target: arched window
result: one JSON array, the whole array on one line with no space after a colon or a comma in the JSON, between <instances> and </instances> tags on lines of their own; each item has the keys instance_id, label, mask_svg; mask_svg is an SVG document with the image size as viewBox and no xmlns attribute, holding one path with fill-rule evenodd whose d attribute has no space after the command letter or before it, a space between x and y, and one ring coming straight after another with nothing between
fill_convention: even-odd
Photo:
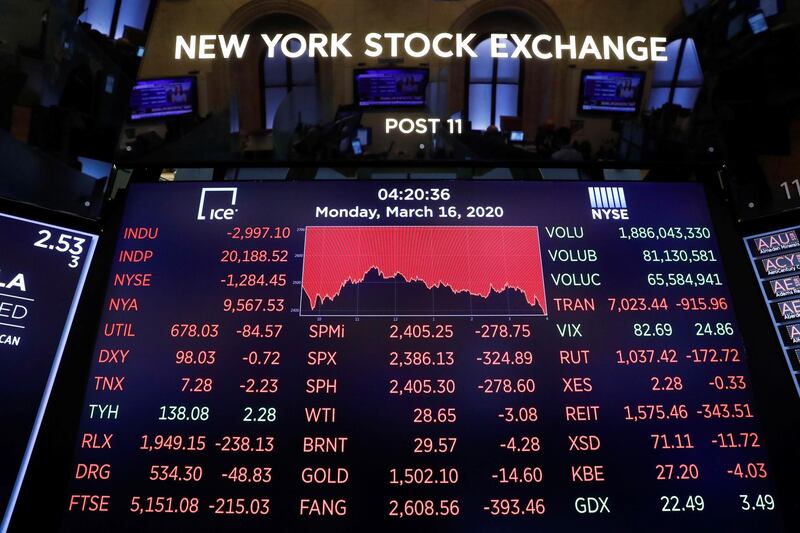
<instances>
[{"instance_id":1,"label":"arched window","mask_svg":"<svg viewBox=\"0 0 800 533\"><path fill-rule=\"evenodd\" d=\"M676 40L668 44L666 52L667 61L656 63L653 82L648 107L649 111L659 109L666 104L674 104L686 109L693 110L704 82L704 77L698 56L694 40L690 38Z\"/></svg>"},{"instance_id":2,"label":"arched window","mask_svg":"<svg viewBox=\"0 0 800 533\"><path fill-rule=\"evenodd\" d=\"M317 64L316 59L306 55L295 58L287 58L279 47L276 48L274 57L270 57L264 52L261 77L262 85L262 91L263 127L268 130L272 130L277 110L283 100L290 92L294 92L294 97L300 101L307 99L308 105L314 105L316 101L317 71ZM294 40L289 43L290 53L299 50L300 43Z\"/></svg>"},{"instance_id":3,"label":"arched window","mask_svg":"<svg viewBox=\"0 0 800 533\"><path fill-rule=\"evenodd\" d=\"M491 124L500 128L500 116L520 116L520 104L522 92L522 81L521 60L517 58L493 58L491 52L491 39L485 39L474 49L478 57L470 59L467 71L467 114L473 130L486 130ZM504 39L509 56L514 49L513 43Z\"/></svg>"}]
</instances>

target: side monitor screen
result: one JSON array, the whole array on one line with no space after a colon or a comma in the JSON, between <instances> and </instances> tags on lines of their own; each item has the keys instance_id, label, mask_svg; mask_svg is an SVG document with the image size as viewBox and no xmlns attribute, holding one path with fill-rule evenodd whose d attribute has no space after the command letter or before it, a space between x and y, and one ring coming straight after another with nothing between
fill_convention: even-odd
<instances>
[{"instance_id":1,"label":"side monitor screen","mask_svg":"<svg viewBox=\"0 0 800 533\"><path fill-rule=\"evenodd\" d=\"M64 500L63 531L530 531L781 531L779 505L752 395L747 362L703 189L695 184L606 184L511 182L421 182L285 183L212 186L201 184L139 185L129 190L83 408L70 489Z\"/></svg>"},{"instance_id":2,"label":"side monitor screen","mask_svg":"<svg viewBox=\"0 0 800 533\"><path fill-rule=\"evenodd\" d=\"M428 69L414 68L396 69L357 69L354 74L354 86L356 102L361 108L400 107L420 107L425 105L429 74Z\"/></svg>"},{"instance_id":3,"label":"side monitor screen","mask_svg":"<svg viewBox=\"0 0 800 533\"><path fill-rule=\"evenodd\" d=\"M634 114L639 111L644 88L645 73L634 71L583 71L581 82L581 89L580 112L588 113Z\"/></svg>"},{"instance_id":4,"label":"side monitor screen","mask_svg":"<svg viewBox=\"0 0 800 533\"><path fill-rule=\"evenodd\" d=\"M96 236L0 213L0 403L3 407L3 436L0 443L0 500L4 513L1 530L6 531L38 433L76 308L96 244Z\"/></svg>"},{"instance_id":5,"label":"side monitor screen","mask_svg":"<svg viewBox=\"0 0 800 533\"><path fill-rule=\"evenodd\" d=\"M766 304L773 322L778 339L783 350L787 365L798 393L800 396L800 227L793 227L745 238L745 243Z\"/></svg>"},{"instance_id":6,"label":"side monitor screen","mask_svg":"<svg viewBox=\"0 0 800 533\"><path fill-rule=\"evenodd\" d=\"M196 101L196 79L191 77L171 78L137 81L132 90L130 99L131 119L136 120L156 119L190 114L196 111L195 105Z\"/></svg>"}]
</instances>

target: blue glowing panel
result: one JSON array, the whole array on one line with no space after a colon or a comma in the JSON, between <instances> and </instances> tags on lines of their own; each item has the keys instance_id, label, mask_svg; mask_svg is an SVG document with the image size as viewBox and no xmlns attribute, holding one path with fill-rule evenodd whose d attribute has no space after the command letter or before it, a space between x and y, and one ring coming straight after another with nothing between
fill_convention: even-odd
<instances>
[{"instance_id":1,"label":"blue glowing panel","mask_svg":"<svg viewBox=\"0 0 800 533\"><path fill-rule=\"evenodd\" d=\"M514 117L518 115L519 99L519 86L511 84L498 84L496 87L496 105L494 123L499 128L501 124L501 117L505 116L510 117Z\"/></svg>"},{"instance_id":2,"label":"blue glowing panel","mask_svg":"<svg viewBox=\"0 0 800 533\"><path fill-rule=\"evenodd\" d=\"M149 8L150 0L122 0L116 30L115 38L120 39L123 35L125 25L140 30L144 29Z\"/></svg>"},{"instance_id":3,"label":"blue glowing panel","mask_svg":"<svg viewBox=\"0 0 800 533\"><path fill-rule=\"evenodd\" d=\"M470 82L491 82L493 77L494 60L491 54L491 41L488 39L483 41L474 49L477 56L470 59Z\"/></svg>"},{"instance_id":4,"label":"blue glowing panel","mask_svg":"<svg viewBox=\"0 0 800 533\"><path fill-rule=\"evenodd\" d=\"M469 119L472 125L472 129L482 131L486 130L492 123L491 111L492 95L492 84L470 84L469 89Z\"/></svg>"},{"instance_id":5,"label":"blue glowing panel","mask_svg":"<svg viewBox=\"0 0 800 533\"><path fill-rule=\"evenodd\" d=\"M95 30L106 35L110 34L113 19L115 4L114 0L86 0L84 13L81 15L80 20L89 24Z\"/></svg>"},{"instance_id":6,"label":"blue glowing panel","mask_svg":"<svg viewBox=\"0 0 800 533\"><path fill-rule=\"evenodd\" d=\"M276 114L279 107L288 93L287 87L266 88L264 100L265 108L265 123L267 129L272 129L274 124Z\"/></svg>"},{"instance_id":7,"label":"blue glowing panel","mask_svg":"<svg viewBox=\"0 0 800 533\"><path fill-rule=\"evenodd\" d=\"M704 81L704 77L694 39L689 38L686 41L683 58L678 78L678 85L702 85Z\"/></svg>"}]
</instances>

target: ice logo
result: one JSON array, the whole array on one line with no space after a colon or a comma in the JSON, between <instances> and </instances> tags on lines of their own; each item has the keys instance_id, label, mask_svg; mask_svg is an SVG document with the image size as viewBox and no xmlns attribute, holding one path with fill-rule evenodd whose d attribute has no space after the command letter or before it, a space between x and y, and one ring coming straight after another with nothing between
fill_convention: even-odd
<instances>
[{"instance_id":1,"label":"ice logo","mask_svg":"<svg viewBox=\"0 0 800 533\"><path fill-rule=\"evenodd\" d=\"M235 209L237 198L238 188L229 187L227 188L203 188L201 194L197 218L198 221L211 220L217 221L228 220L232 220L238 209ZM228 204L221 204L223 199L228 200Z\"/></svg>"}]
</instances>

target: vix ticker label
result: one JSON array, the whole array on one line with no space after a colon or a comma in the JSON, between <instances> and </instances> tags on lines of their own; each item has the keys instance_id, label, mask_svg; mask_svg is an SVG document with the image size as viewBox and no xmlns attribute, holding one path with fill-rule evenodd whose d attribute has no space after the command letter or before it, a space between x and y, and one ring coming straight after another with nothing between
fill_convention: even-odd
<instances>
[{"instance_id":1,"label":"vix ticker label","mask_svg":"<svg viewBox=\"0 0 800 533\"><path fill-rule=\"evenodd\" d=\"M238 209L236 210L238 189L234 187L229 187L225 188L202 188L201 193L197 218L198 221L212 220L213 221L232 220Z\"/></svg>"},{"instance_id":2,"label":"vix ticker label","mask_svg":"<svg viewBox=\"0 0 800 533\"><path fill-rule=\"evenodd\" d=\"M629 220L627 201L623 187L590 187L588 190L593 220Z\"/></svg>"}]
</instances>

